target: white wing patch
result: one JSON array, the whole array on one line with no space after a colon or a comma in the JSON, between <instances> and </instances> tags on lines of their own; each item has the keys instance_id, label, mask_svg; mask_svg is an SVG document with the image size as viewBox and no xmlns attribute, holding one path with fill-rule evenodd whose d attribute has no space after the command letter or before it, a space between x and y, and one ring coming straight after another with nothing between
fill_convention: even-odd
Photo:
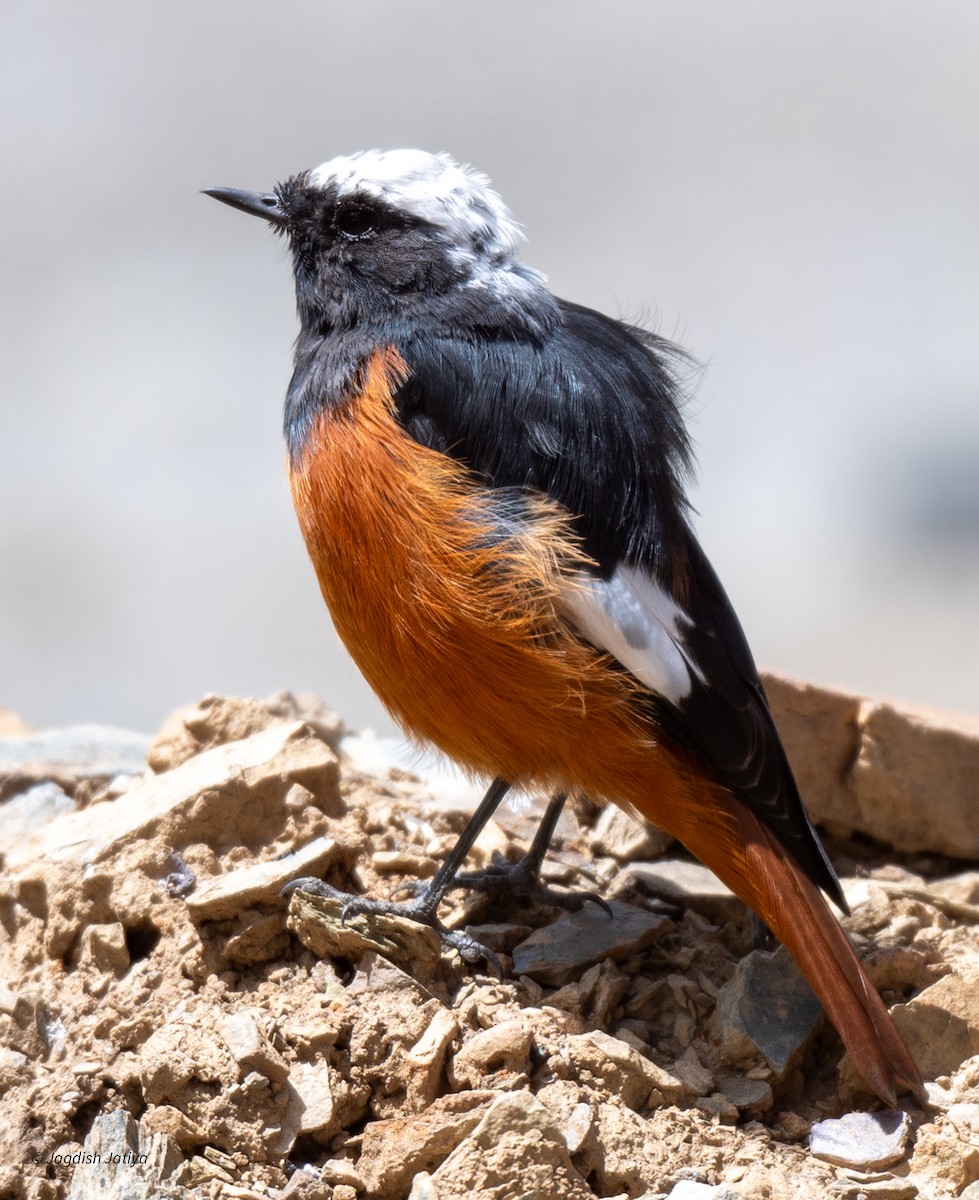
<instances>
[{"instance_id":1,"label":"white wing patch","mask_svg":"<svg viewBox=\"0 0 979 1200\"><path fill-rule=\"evenodd\" d=\"M661 586L637 568L620 565L609 580L576 576L561 593L560 604L565 613L593 644L609 653L653 692L676 704L690 694L693 677L704 679L685 648L680 622L686 618L683 610Z\"/></svg>"}]
</instances>

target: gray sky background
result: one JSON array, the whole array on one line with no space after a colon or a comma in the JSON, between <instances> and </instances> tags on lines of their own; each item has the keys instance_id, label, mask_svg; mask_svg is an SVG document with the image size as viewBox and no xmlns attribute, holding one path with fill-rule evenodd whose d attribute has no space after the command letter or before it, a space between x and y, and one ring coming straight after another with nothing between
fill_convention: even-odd
<instances>
[{"instance_id":1,"label":"gray sky background","mask_svg":"<svg viewBox=\"0 0 979 1200\"><path fill-rule=\"evenodd\" d=\"M285 251L260 225L197 194L209 184L264 188L294 171L359 148L410 145L449 152L487 172L529 234L525 259L548 273L555 292L619 316L645 316L704 364L689 412L699 457L698 530L741 615L760 664L828 684L979 711L979 152L979 7L973 1L731 0L400 2L181 0L155 5L119 0L13 0L0 15L0 133L5 176L0 212L0 701L36 724L98 719L152 730L170 709L207 691L265 694L280 688L316 690L355 724L391 728L335 640L299 539L284 482L279 422L296 322Z\"/></svg>"}]
</instances>

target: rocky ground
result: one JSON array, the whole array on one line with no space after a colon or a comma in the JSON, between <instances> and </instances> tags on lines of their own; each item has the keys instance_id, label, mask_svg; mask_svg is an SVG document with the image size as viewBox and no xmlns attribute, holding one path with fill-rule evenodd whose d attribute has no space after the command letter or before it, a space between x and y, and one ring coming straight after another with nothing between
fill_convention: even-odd
<instances>
[{"instance_id":1,"label":"rocky ground","mask_svg":"<svg viewBox=\"0 0 979 1200\"><path fill-rule=\"evenodd\" d=\"M520 909L512 899L459 898L446 923L468 928L499 955L504 979L466 967L415 924L357 917L342 926L329 903L279 891L296 875L322 875L339 888L385 896L404 879L431 876L472 808L395 767L367 763L364 750L319 703L283 696L264 702L210 698L174 716L153 742L107 729L31 734L8 714L0 731L0 1200L184 1196L311 1200L590 1200L596 1198L979 1197L979 825L975 813L979 728L973 721L908 711L772 679L767 686L808 800L824 826L853 911L846 926L928 1079L929 1104L886 1113L861 1088L805 985L741 904L664 837L583 803L562 818L546 871L552 885L599 891L613 910ZM542 807L532 802L504 809L475 846L473 863L520 856Z\"/></svg>"}]
</instances>

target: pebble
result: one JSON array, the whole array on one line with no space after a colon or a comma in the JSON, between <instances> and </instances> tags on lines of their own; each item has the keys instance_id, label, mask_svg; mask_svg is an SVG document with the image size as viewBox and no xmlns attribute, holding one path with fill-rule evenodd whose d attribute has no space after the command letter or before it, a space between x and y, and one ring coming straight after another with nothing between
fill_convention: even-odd
<instances>
[{"instance_id":1,"label":"pebble","mask_svg":"<svg viewBox=\"0 0 979 1200\"><path fill-rule=\"evenodd\" d=\"M576 978L587 968L604 959L622 960L629 957L656 942L671 924L668 919L619 901L611 901L612 916L591 902L581 910L537 931L514 948L513 955L514 973L551 986L560 986Z\"/></svg>"},{"instance_id":2,"label":"pebble","mask_svg":"<svg viewBox=\"0 0 979 1200\"><path fill-rule=\"evenodd\" d=\"M735 1062L761 1054L769 1065L776 1080L781 1081L796 1061L816 1029L821 1015L820 1004L783 946L773 953L754 951L740 962L732 979L720 989L714 1021L730 1060Z\"/></svg>"},{"instance_id":3,"label":"pebble","mask_svg":"<svg viewBox=\"0 0 979 1200\"><path fill-rule=\"evenodd\" d=\"M643 890L668 900L686 909L692 909L705 914L718 924L744 917L745 904L707 868L700 864L682 859L664 859L655 862L635 863L629 865L628 872Z\"/></svg>"},{"instance_id":4,"label":"pebble","mask_svg":"<svg viewBox=\"0 0 979 1200\"><path fill-rule=\"evenodd\" d=\"M910 1117L899 1109L871 1113L851 1112L838 1119L826 1120L813 1125L810 1137L810 1150L813 1156L836 1165L869 1171L889 1166L904 1159L907 1155L911 1129Z\"/></svg>"}]
</instances>

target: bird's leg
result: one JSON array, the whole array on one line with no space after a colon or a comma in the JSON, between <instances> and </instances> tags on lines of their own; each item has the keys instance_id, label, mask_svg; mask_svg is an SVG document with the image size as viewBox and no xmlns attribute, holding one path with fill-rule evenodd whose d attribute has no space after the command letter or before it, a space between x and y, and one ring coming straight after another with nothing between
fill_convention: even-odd
<instances>
[{"instance_id":1,"label":"bird's leg","mask_svg":"<svg viewBox=\"0 0 979 1200\"><path fill-rule=\"evenodd\" d=\"M593 893L584 891L558 891L549 887L541 881L540 874L544 858L566 800L565 792L557 792L551 799L527 853L517 863L509 863L496 851L491 864L482 870L456 874L449 887L480 891L495 895L512 895L519 901L527 905L537 903L559 907L571 911L579 911L586 902L594 902L611 916L611 910L605 900Z\"/></svg>"},{"instance_id":2,"label":"bird's leg","mask_svg":"<svg viewBox=\"0 0 979 1200\"><path fill-rule=\"evenodd\" d=\"M345 902L341 916L342 920L358 914L381 914L405 917L431 927L445 946L455 948L466 963L472 964L484 959L501 978L502 972L498 959L493 952L462 932L445 929L438 920L437 909L447 890L454 885L458 871L486 823L499 806L510 787L509 783L498 776L491 784L476 810L433 878L413 899L401 902L380 900L351 895L334 888L322 880L312 877L304 877L288 883L282 892L300 889L309 893Z\"/></svg>"}]
</instances>

